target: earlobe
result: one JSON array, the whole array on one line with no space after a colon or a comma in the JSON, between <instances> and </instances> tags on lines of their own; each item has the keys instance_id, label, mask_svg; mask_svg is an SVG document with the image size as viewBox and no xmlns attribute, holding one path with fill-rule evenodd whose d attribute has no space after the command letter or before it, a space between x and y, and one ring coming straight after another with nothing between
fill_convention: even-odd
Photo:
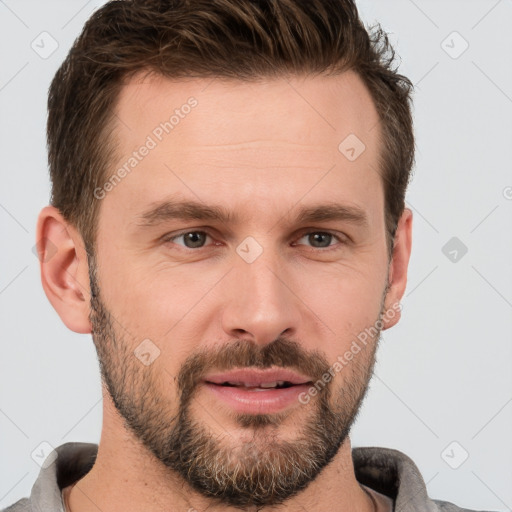
<instances>
[{"instance_id":1,"label":"earlobe","mask_svg":"<svg viewBox=\"0 0 512 512\"><path fill-rule=\"evenodd\" d=\"M412 244L412 211L406 207L399 220L395 236L395 240L392 258L389 265L389 286L385 302L385 310L382 317L383 325L383 331L397 324L401 316L400 309L400 302L406 289L408 265L410 257Z\"/></svg>"},{"instance_id":2,"label":"earlobe","mask_svg":"<svg viewBox=\"0 0 512 512\"><path fill-rule=\"evenodd\" d=\"M55 207L47 206L41 210L38 219L36 231L37 248L40 264L42 286L47 297L65 325L74 332L81 333L91 333L91 328L89 317L90 306L89 304L90 294L88 274L88 264L85 250L82 239L77 230L66 221Z\"/></svg>"}]
</instances>

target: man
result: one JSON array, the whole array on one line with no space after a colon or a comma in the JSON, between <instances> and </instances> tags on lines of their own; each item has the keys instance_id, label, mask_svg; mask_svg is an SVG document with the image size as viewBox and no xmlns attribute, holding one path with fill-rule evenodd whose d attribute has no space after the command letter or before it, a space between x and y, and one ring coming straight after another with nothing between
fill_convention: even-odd
<instances>
[{"instance_id":1,"label":"man","mask_svg":"<svg viewBox=\"0 0 512 512\"><path fill-rule=\"evenodd\" d=\"M94 13L53 80L49 94L48 142L52 187L51 205L42 210L37 225L43 288L65 325L77 333L92 333L100 364L104 395L104 417L100 444L65 443L42 470L30 495L7 509L53 511L300 511L462 510L454 505L429 499L420 472L407 456L393 449L351 448L349 434L371 379L380 332L398 323L411 247L412 214L403 203L414 155L409 81L392 69L391 49L383 32L366 33L352 0L179 0L111 1ZM51 258L44 258L50 243L58 249Z\"/></svg>"}]
</instances>

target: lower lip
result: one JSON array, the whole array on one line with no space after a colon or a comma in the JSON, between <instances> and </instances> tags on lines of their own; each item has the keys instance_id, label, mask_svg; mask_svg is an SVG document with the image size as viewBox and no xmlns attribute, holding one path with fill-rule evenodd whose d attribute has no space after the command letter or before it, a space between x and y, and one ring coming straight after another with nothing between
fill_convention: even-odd
<instances>
[{"instance_id":1,"label":"lower lip","mask_svg":"<svg viewBox=\"0 0 512 512\"><path fill-rule=\"evenodd\" d=\"M295 403L300 403L299 399L299 395L308 390L311 384L306 384L296 385L286 388L263 390L248 389L241 387L233 387L220 385L204 382L205 387L239 413L266 414L278 412Z\"/></svg>"}]
</instances>

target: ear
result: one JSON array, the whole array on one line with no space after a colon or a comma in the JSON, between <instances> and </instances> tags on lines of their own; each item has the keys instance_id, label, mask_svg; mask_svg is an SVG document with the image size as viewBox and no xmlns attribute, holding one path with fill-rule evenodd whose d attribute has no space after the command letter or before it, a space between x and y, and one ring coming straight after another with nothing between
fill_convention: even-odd
<instances>
[{"instance_id":1,"label":"ear","mask_svg":"<svg viewBox=\"0 0 512 512\"><path fill-rule=\"evenodd\" d=\"M52 206L47 206L41 210L38 218L36 232L37 248L40 265L42 285L47 297L65 325L71 330L78 333L90 333L92 327L89 320L89 301L90 297L88 265L85 249L82 238L76 229L64 219L58 209Z\"/></svg>"},{"instance_id":2,"label":"ear","mask_svg":"<svg viewBox=\"0 0 512 512\"><path fill-rule=\"evenodd\" d=\"M387 329L395 325L399 320L401 316L401 309L399 305L405 291L407 280L408 263L410 258L412 242L412 211L406 207L399 220L395 235L394 246L391 260L389 264L389 286L385 301L385 312L382 317L383 325L383 330Z\"/></svg>"}]
</instances>

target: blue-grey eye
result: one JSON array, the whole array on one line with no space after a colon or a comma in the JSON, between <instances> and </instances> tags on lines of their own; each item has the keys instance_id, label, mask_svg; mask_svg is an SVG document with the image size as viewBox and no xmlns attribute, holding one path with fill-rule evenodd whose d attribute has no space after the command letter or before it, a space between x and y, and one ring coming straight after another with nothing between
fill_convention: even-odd
<instances>
[{"instance_id":1,"label":"blue-grey eye","mask_svg":"<svg viewBox=\"0 0 512 512\"><path fill-rule=\"evenodd\" d=\"M329 247L333 241L334 235L327 232L316 231L314 232L310 232L303 235L299 240L307 237L308 241L312 247L319 248Z\"/></svg>"},{"instance_id":2,"label":"blue-grey eye","mask_svg":"<svg viewBox=\"0 0 512 512\"><path fill-rule=\"evenodd\" d=\"M200 248L204 245L206 240L208 236L207 233L200 231L193 231L187 232L175 236L170 240L175 241L178 239L183 238L184 243L179 245L183 245L188 248Z\"/></svg>"}]
</instances>

